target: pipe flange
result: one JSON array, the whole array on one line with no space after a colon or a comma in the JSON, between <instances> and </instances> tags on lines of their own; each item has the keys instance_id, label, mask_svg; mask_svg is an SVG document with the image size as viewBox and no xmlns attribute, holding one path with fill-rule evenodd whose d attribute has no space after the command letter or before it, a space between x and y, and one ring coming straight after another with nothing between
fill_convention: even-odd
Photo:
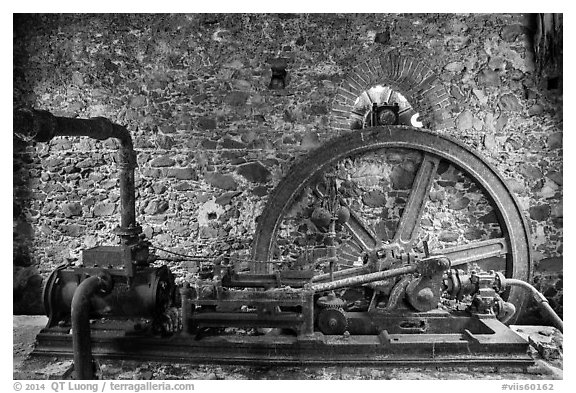
<instances>
[{"instance_id":1,"label":"pipe flange","mask_svg":"<svg viewBox=\"0 0 576 393\"><path fill-rule=\"evenodd\" d=\"M122 227L118 226L114 228L113 233L119 236L136 236L142 233L142 228L139 224L135 226L127 227Z\"/></svg>"}]
</instances>

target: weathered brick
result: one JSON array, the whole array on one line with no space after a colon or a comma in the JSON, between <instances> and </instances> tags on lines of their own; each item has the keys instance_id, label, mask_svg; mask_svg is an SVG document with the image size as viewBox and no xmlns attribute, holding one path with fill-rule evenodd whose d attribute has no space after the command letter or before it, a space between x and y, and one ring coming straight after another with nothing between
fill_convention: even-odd
<instances>
[{"instance_id":1,"label":"weathered brick","mask_svg":"<svg viewBox=\"0 0 576 393\"><path fill-rule=\"evenodd\" d=\"M396 79L400 79L401 75L402 67L402 65L406 58L402 56L398 55L397 54L394 58L394 74Z\"/></svg>"},{"instance_id":2,"label":"weathered brick","mask_svg":"<svg viewBox=\"0 0 576 393\"><path fill-rule=\"evenodd\" d=\"M423 75L423 79L426 80L430 78L432 78L436 79L436 75L432 70L428 69L428 71Z\"/></svg>"},{"instance_id":3,"label":"weathered brick","mask_svg":"<svg viewBox=\"0 0 576 393\"><path fill-rule=\"evenodd\" d=\"M432 88L426 91L426 95L430 97L428 98L435 99L438 95L438 93L442 93L445 92L443 85L439 84L439 81L436 81L436 83L430 87Z\"/></svg>"},{"instance_id":4,"label":"weathered brick","mask_svg":"<svg viewBox=\"0 0 576 393\"><path fill-rule=\"evenodd\" d=\"M375 59L371 59L366 62L366 65L369 71L374 78L375 79L380 79L382 72L379 62L378 63Z\"/></svg>"},{"instance_id":5,"label":"weathered brick","mask_svg":"<svg viewBox=\"0 0 576 393\"><path fill-rule=\"evenodd\" d=\"M357 89L351 86L348 82L349 81L346 81L342 83L342 84L339 88L338 93L353 102L361 92L357 91Z\"/></svg>"},{"instance_id":6,"label":"weathered brick","mask_svg":"<svg viewBox=\"0 0 576 393\"><path fill-rule=\"evenodd\" d=\"M381 57L380 60L381 68L383 71L383 75L389 77L393 75L391 54L387 54L387 55Z\"/></svg>"},{"instance_id":7,"label":"weathered brick","mask_svg":"<svg viewBox=\"0 0 576 393\"><path fill-rule=\"evenodd\" d=\"M402 93L408 90L409 90L412 85L410 81L406 80L402 80L397 82L394 84L398 87L398 91L401 91Z\"/></svg>"},{"instance_id":8,"label":"weathered brick","mask_svg":"<svg viewBox=\"0 0 576 393\"><path fill-rule=\"evenodd\" d=\"M390 78L397 79L399 74L399 63L400 59L397 55L393 55L391 54L388 60L389 74Z\"/></svg>"},{"instance_id":9,"label":"weathered brick","mask_svg":"<svg viewBox=\"0 0 576 393\"><path fill-rule=\"evenodd\" d=\"M406 78L405 78L408 82L409 80L411 84L418 83L415 81L414 74L414 69L415 69L417 65L417 61L413 60L411 60L407 66L405 70L406 74Z\"/></svg>"},{"instance_id":10,"label":"weathered brick","mask_svg":"<svg viewBox=\"0 0 576 393\"><path fill-rule=\"evenodd\" d=\"M345 116L341 115L333 115L332 118L333 120L340 121L347 121L348 119L348 115Z\"/></svg>"},{"instance_id":11,"label":"weathered brick","mask_svg":"<svg viewBox=\"0 0 576 393\"><path fill-rule=\"evenodd\" d=\"M422 89L419 93L424 96L434 89L439 82L436 77L435 75L431 75L423 81L420 85Z\"/></svg>"},{"instance_id":12,"label":"weathered brick","mask_svg":"<svg viewBox=\"0 0 576 393\"><path fill-rule=\"evenodd\" d=\"M361 94L361 92L365 90L367 86L367 81L366 83L363 79L359 78L358 74L354 73L352 73L352 74L348 76L347 81L350 86L354 88L354 90L357 94L355 95L357 96Z\"/></svg>"},{"instance_id":13,"label":"weathered brick","mask_svg":"<svg viewBox=\"0 0 576 393\"><path fill-rule=\"evenodd\" d=\"M354 101L354 99L348 98L340 94L335 95L335 96L333 100L333 104L346 105L352 105Z\"/></svg>"},{"instance_id":14,"label":"weathered brick","mask_svg":"<svg viewBox=\"0 0 576 393\"><path fill-rule=\"evenodd\" d=\"M429 70L422 62L417 62L415 67L412 70L412 80L417 84L421 83L424 78L423 79L423 74Z\"/></svg>"},{"instance_id":15,"label":"weathered brick","mask_svg":"<svg viewBox=\"0 0 576 393\"><path fill-rule=\"evenodd\" d=\"M346 105L335 104L332 106L332 110L338 112L342 112L346 113L349 112L350 108L350 106Z\"/></svg>"},{"instance_id":16,"label":"weathered brick","mask_svg":"<svg viewBox=\"0 0 576 393\"><path fill-rule=\"evenodd\" d=\"M408 71L409 65L410 67L411 62L408 58L404 57L400 60L399 69L398 81L402 83L407 79L409 75Z\"/></svg>"},{"instance_id":17,"label":"weathered brick","mask_svg":"<svg viewBox=\"0 0 576 393\"><path fill-rule=\"evenodd\" d=\"M364 81L368 84L375 80L375 75L370 68L367 63L368 62L362 62L358 67L358 73Z\"/></svg>"},{"instance_id":18,"label":"weathered brick","mask_svg":"<svg viewBox=\"0 0 576 393\"><path fill-rule=\"evenodd\" d=\"M364 81L365 85L369 85L374 78L373 74L370 70L366 63L362 63L357 67L356 72L357 76Z\"/></svg>"},{"instance_id":19,"label":"weathered brick","mask_svg":"<svg viewBox=\"0 0 576 393\"><path fill-rule=\"evenodd\" d=\"M439 91L436 93L437 95L436 99L438 103L448 99L449 97L449 95L447 91L442 87L442 91Z\"/></svg>"},{"instance_id":20,"label":"weathered brick","mask_svg":"<svg viewBox=\"0 0 576 393\"><path fill-rule=\"evenodd\" d=\"M332 110L331 113L334 116L340 116L342 117L348 115L350 112L350 110L345 111L343 110Z\"/></svg>"}]
</instances>

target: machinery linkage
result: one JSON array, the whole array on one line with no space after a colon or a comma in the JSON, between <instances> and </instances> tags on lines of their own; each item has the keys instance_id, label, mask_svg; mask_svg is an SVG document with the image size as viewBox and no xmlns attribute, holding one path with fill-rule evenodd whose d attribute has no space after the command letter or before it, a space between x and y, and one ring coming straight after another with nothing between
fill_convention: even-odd
<instances>
[{"instance_id":1,"label":"machinery linkage","mask_svg":"<svg viewBox=\"0 0 576 393\"><path fill-rule=\"evenodd\" d=\"M330 182L328 190L315 189L316 194L327 199L326 211L318 211L315 218L326 223L326 254L316 259L311 268L298 270L255 269L249 273L239 271L223 257L217 258L209 275L178 287L168 266L155 266L150 242L144 238L136 221L134 179L136 157L129 131L103 118L75 119L56 117L47 112L25 109L14 112L15 133L25 140L48 141L57 136L88 136L99 140L114 138L119 139L120 197L121 223L115 231L121 242L115 246L99 246L83 251L82 266L62 265L49 276L44 291L44 302L49 321L37 338L34 355L73 355L76 379L94 378L92 357L113 357L194 362L289 364L469 364L502 364L526 366L534 360L527 354L528 343L505 326L519 311L509 294L511 286L528 288L547 311L551 310L545 298L524 281L507 277L500 272L464 271L458 267L469 259L470 250L484 257L506 252L522 256L529 251L506 244L504 240L488 241L431 255L426 244L424 255L410 250L423 209L423 203L414 198L425 196L432 182L424 178L437 169L439 159L426 158L428 169L420 170L415 181L421 184L408 202L399 233L391 244L378 244L365 251L353 265L343 266L336 238L336 224L359 236L370 235L347 205L337 198ZM267 233L261 228L256 240L256 253L267 254L271 249L271 235L277 230L279 217L267 212L261 221L274 228ZM561 329L563 323L552 311L553 323ZM407 133L419 133L416 129L402 128ZM284 198L282 184L276 194ZM295 194L301 189L297 187L289 190ZM317 272L318 266L324 266L324 272ZM379 134L368 134L372 138L380 138Z\"/></svg>"}]
</instances>

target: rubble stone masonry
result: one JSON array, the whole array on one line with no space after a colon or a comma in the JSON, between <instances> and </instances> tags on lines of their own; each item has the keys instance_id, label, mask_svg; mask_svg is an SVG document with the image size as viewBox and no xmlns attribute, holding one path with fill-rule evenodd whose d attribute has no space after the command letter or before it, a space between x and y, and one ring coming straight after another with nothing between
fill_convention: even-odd
<instances>
[{"instance_id":1,"label":"rubble stone masonry","mask_svg":"<svg viewBox=\"0 0 576 393\"><path fill-rule=\"evenodd\" d=\"M102 116L129 128L139 154L136 175L138 221L154 245L188 254L213 255L225 253L248 257L256 220L270 192L298 157L349 128L346 113L363 90L378 83L401 92L421 115L426 128L456 137L483 155L503 175L520 202L529 223L534 250L535 282L561 314L562 308L563 201L562 90L537 77L521 14L310 14L76 15L16 15L14 33L14 107L29 106L62 116L85 117ZM42 313L41 286L50 271L69 258L80 258L80 249L116 242L110 230L118 224L119 194L114 142L58 137L47 144L26 144L14 139L14 313ZM269 89L272 74L270 59L286 58L286 89ZM186 275L187 264L175 264L174 270Z\"/></svg>"}]
</instances>

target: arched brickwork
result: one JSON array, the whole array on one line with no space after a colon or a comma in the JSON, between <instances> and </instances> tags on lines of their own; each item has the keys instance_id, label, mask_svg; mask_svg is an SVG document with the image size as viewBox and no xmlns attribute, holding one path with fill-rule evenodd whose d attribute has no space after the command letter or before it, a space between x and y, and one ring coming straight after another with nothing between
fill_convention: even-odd
<instances>
[{"instance_id":1,"label":"arched brickwork","mask_svg":"<svg viewBox=\"0 0 576 393\"><path fill-rule=\"evenodd\" d=\"M377 85L388 86L402 94L411 104L414 109L420 113L420 119L425 127L433 130L440 129L446 129L454 127L454 122L448 110L450 104L449 95L445 88L432 70L421 61L401 55L395 52L390 52L378 58L374 58L358 65L350 72L348 76L340 85L333 101L330 126L337 131L351 130L349 115L355 101L363 91Z\"/></svg>"}]
</instances>

